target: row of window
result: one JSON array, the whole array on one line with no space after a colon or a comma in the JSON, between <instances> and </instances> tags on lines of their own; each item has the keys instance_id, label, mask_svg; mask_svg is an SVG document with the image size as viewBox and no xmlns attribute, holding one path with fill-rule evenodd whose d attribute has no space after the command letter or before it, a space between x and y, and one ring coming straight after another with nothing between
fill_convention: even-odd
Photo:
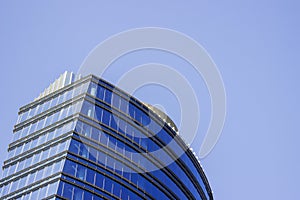
<instances>
[{"instance_id":1,"label":"row of window","mask_svg":"<svg viewBox=\"0 0 300 200\"><path fill-rule=\"evenodd\" d=\"M136 166L140 166L146 170L150 171L150 169L152 170L156 167L146 158L141 154L135 151L127 145L122 142L117 140L116 147L114 148L110 147L111 150L117 149L116 151L121 154L128 159L121 158L122 156L114 154L111 156L106 153L108 150L107 148L98 146L99 147L102 151L96 149L86 144L84 144L75 140L71 142L70 151L79 155L83 157L98 163L104 167L109 169L117 173L131 182L135 185L142 190L147 191L151 188L153 189L149 190L153 193L155 190L155 194L161 196L166 196L158 188L154 188L155 186L151 184L146 187L144 184L150 182L140 175L124 164L126 163L136 169ZM161 171L159 175L155 176L160 180L165 176L163 183L166 187L172 188L172 191L176 191L177 195L183 198L187 198L184 194L174 182L165 174L160 170L157 171ZM83 138L81 140L92 145L96 145L94 143ZM112 136L107 138L113 138ZM112 143L109 142L111 146ZM133 163L129 162L132 161Z\"/></svg>"},{"instance_id":2,"label":"row of window","mask_svg":"<svg viewBox=\"0 0 300 200\"><path fill-rule=\"evenodd\" d=\"M127 198L121 195L122 187L124 191L125 190L128 190L128 195L132 197L137 197L139 196L129 189L125 188L119 183L113 180L107 176L107 172L103 170L103 173L100 173L85 167L82 165L69 160L67 160L65 164L64 171L66 173L77 178L90 183L106 191L110 194L112 194L122 199L126 199ZM125 184L129 184L127 183L126 183L123 181ZM104 175L102 174L106 174L106 176ZM143 196L142 192L141 195Z\"/></svg>"},{"instance_id":3,"label":"row of window","mask_svg":"<svg viewBox=\"0 0 300 200\"><path fill-rule=\"evenodd\" d=\"M79 112L79 110L81 106L81 102L77 102L77 103L69 105L69 106L62 108L58 111L37 121L33 123L29 124L18 131L14 133L14 136L13 141L15 141L19 139L29 135L41 129L50 125L71 115L77 112Z\"/></svg>"},{"instance_id":4,"label":"row of window","mask_svg":"<svg viewBox=\"0 0 300 200\"><path fill-rule=\"evenodd\" d=\"M90 140L84 138L76 135L73 135L81 141L88 144L88 146L80 142L76 141L77 140L72 141L72 145L71 145L69 150L84 157L95 162L102 164L106 167L116 169L114 161L117 157L112 157L101 151L107 152L108 148L113 155L117 156L118 152L118 157L123 163L127 160L130 164L132 161L135 165L145 167L142 165L146 165L150 168L156 168L149 160L145 158L146 154L139 153L135 150L128 144L123 142L108 134L99 130L94 127L91 128L97 130L99 135L100 140L96 141L90 136L86 135ZM83 124L84 127L92 127L80 121L78 121L77 125ZM98 150L91 146L95 146L103 151ZM103 146L98 145L100 141ZM77 133L82 133L81 131Z\"/></svg>"},{"instance_id":5,"label":"row of window","mask_svg":"<svg viewBox=\"0 0 300 200\"><path fill-rule=\"evenodd\" d=\"M29 119L36 115L37 115L49 109L66 101L81 94L86 92L88 87L89 83L84 83L86 84L82 84L65 92L44 102L33 107L27 111L20 114L18 119L17 124Z\"/></svg>"},{"instance_id":6,"label":"row of window","mask_svg":"<svg viewBox=\"0 0 300 200\"><path fill-rule=\"evenodd\" d=\"M8 166L9 167L4 168L3 175L3 177L9 176L22 170L51 157L62 152L63 151L68 149L70 140L67 140L50 147L46 148L41 151L36 152L32 155L13 164Z\"/></svg>"},{"instance_id":7,"label":"row of window","mask_svg":"<svg viewBox=\"0 0 300 200\"><path fill-rule=\"evenodd\" d=\"M70 147L70 151L85 158L95 162L101 165L106 168L110 169L115 172L116 172L125 177L126 177L135 184L137 185L137 182L131 180L127 173L129 173L133 171L122 162L127 162L127 164L131 164L128 161L120 156L114 155L108 155L107 153L107 149L105 148L99 148L103 151L101 151L75 140L72 140L71 143ZM119 162L116 158L118 157L120 161Z\"/></svg>"},{"instance_id":8,"label":"row of window","mask_svg":"<svg viewBox=\"0 0 300 200\"><path fill-rule=\"evenodd\" d=\"M118 164L124 166L124 170L116 170L117 174L108 169L103 166L101 167L96 165L92 163L87 163L90 168L94 170L88 175L92 177L95 179L89 179L91 182L94 181L94 185L98 186L97 179L97 175L98 171L102 172L104 174L109 177L111 177L115 179L115 183L117 181L122 182L127 185L131 187L133 191L135 187L136 188L135 190L143 191L145 193L149 194L155 198L156 199L169 199L169 197L159 189L159 187L155 184L153 179L150 181L144 177L148 175L144 173L138 173L133 170L129 170L129 167L124 165L125 164L120 163ZM172 188L174 185L167 186L177 195L177 198L182 199L187 199L187 197L181 192L176 188ZM84 163L86 162L82 158L71 155L67 156L79 162ZM163 180L167 177L165 175L160 174L160 180L165 181ZM86 173L82 173L82 177L88 177L86 174L89 172L86 172ZM151 197L147 196L145 198L149 199ZM102 183L101 187L105 186ZM78 176L79 175L81 174L77 172ZM174 197L170 199L175 199L175 197ZM92 174L94 173L95 175ZM134 184L136 185L131 185Z\"/></svg>"},{"instance_id":9,"label":"row of window","mask_svg":"<svg viewBox=\"0 0 300 200\"><path fill-rule=\"evenodd\" d=\"M119 131L119 132L124 134L128 138L135 142L136 142L140 147L142 143L146 143L149 139L148 136L144 135L140 130L129 123L128 123L122 119L121 119L110 110L107 110L99 106L91 104L90 102L85 101L83 104L81 113L86 115L90 117L107 125L107 126ZM147 147L147 144L143 146Z\"/></svg>"},{"instance_id":10,"label":"row of window","mask_svg":"<svg viewBox=\"0 0 300 200\"><path fill-rule=\"evenodd\" d=\"M146 126L150 124L151 120L147 114L137 107L129 100L125 99L117 94L101 86L99 86L95 83L91 81L88 92L91 95L98 98L107 103L111 106L121 111L134 119L143 125Z\"/></svg>"},{"instance_id":11,"label":"row of window","mask_svg":"<svg viewBox=\"0 0 300 200\"><path fill-rule=\"evenodd\" d=\"M165 144L169 144L172 139L166 131L161 131L162 127L157 124L154 120L149 119L147 114L143 112L137 107L127 100L95 83L92 82L89 87L88 91L90 95L94 96L106 102L112 106L127 114L142 124L146 128L148 129L158 136ZM200 184L207 198L209 197L207 192L202 178L195 165L187 155L182 149L176 142L172 142L173 147L172 150L176 153L177 157L181 157L184 162L188 166L192 173ZM101 120L97 111L97 116L93 115L95 119ZM125 128L121 128L125 133L128 132ZM115 116L112 118L116 119ZM147 149L150 151L152 150Z\"/></svg>"},{"instance_id":12,"label":"row of window","mask_svg":"<svg viewBox=\"0 0 300 200\"><path fill-rule=\"evenodd\" d=\"M111 127L126 135L126 137L132 138L136 142L145 149L146 149L166 166L173 164L171 170L180 177L195 196L199 195L196 188L187 175L179 165L175 162L173 162L173 159L157 144L152 140L141 133L141 131L136 128L110 112L96 105L96 106L88 102L84 102L82 109L82 113L86 115L93 114L93 112L88 112L94 109L97 116L93 115L89 117L97 117L101 116L100 121L102 120L102 123L106 124ZM168 134L166 130L162 129L155 121L151 125L150 130L155 129L153 130L158 131L156 134L157 138L165 145L168 145L168 148L175 150L176 156L180 157L185 153L176 141ZM93 135L93 130L87 125L83 125L81 129L83 129L83 133L91 136L92 138L97 139L99 136L95 130ZM204 191L205 187L201 178L194 165L190 160L193 171L197 172L196 176L201 179L201 185ZM107 136L104 136L105 141L98 140L99 141L104 144L108 143L108 145L115 146L114 142L107 142ZM148 169L146 170L152 171L158 168L147 163ZM136 157L136 161L143 160L139 157ZM84 132L87 131L87 133ZM153 166L153 168L150 167Z\"/></svg>"},{"instance_id":13,"label":"row of window","mask_svg":"<svg viewBox=\"0 0 300 200\"><path fill-rule=\"evenodd\" d=\"M99 125L97 125L98 127L97 128L92 126L85 123L80 120L79 119L76 125L75 130L75 131L80 134L85 136L96 142L96 143L92 143L92 144L97 146L97 143L99 143L99 142L105 146L106 146L112 149L121 153L124 151L135 152L135 150L134 150L123 142L117 139L116 138L121 136L113 132L112 135L115 135L115 137L112 136L103 130L107 130L104 127L99 127Z\"/></svg>"},{"instance_id":14,"label":"row of window","mask_svg":"<svg viewBox=\"0 0 300 200\"><path fill-rule=\"evenodd\" d=\"M184 162L184 164L189 167L185 168L190 170L192 175L195 177L196 177L197 183L199 183L201 188L205 195L208 200L209 198L209 196L204 183L203 178L202 178L200 173L199 172L196 168L195 164L192 162L191 158L188 157L187 153L185 153L180 157L180 161L181 159L183 164Z\"/></svg>"},{"instance_id":15,"label":"row of window","mask_svg":"<svg viewBox=\"0 0 300 200\"><path fill-rule=\"evenodd\" d=\"M43 134L29 140L30 141L25 141L20 145L8 151L8 158L9 159L25 152L43 144L68 132L74 130L75 122L73 121L57 128Z\"/></svg>"},{"instance_id":16,"label":"row of window","mask_svg":"<svg viewBox=\"0 0 300 200\"><path fill-rule=\"evenodd\" d=\"M59 195L70 200L102 200L103 198L98 196L93 193L86 190L84 190L72 184L61 181L59 185L58 191L58 195ZM139 197L135 194L130 194L128 190L126 188L122 187L119 190L120 195L122 200L138 200L143 198ZM94 192L103 196L107 199L118 199L117 197L113 198L113 196L106 194L99 190L90 187L80 182L73 181L74 183L76 182L76 184L82 186L83 188L92 190ZM73 180L69 178L69 182ZM114 185L111 186L114 187Z\"/></svg>"},{"instance_id":17,"label":"row of window","mask_svg":"<svg viewBox=\"0 0 300 200\"><path fill-rule=\"evenodd\" d=\"M20 197L15 200L26 200L41 199L45 198L54 194L56 194L59 182L55 182L51 184L49 184L33 191L23 195ZM51 200L55 200L55 198L51 198Z\"/></svg>"},{"instance_id":18,"label":"row of window","mask_svg":"<svg viewBox=\"0 0 300 200\"><path fill-rule=\"evenodd\" d=\"M176 173L181 172L182 176L180 177L185 182L187 186L194 193L192 194L197 194L198 192L196 188L187 175L177 163L173 163L173 159L157 144L152 140L146 136L137 128L129 123L118 117L107 110L100 107L92 104L88 102L84 102L82 109L82 113L90 117L93 117L110 127L116 130L120 133L122 133L128 138L135 142L141 147L147 150L151 153L166 166L171 164L172 171ZM150 126L147 132L152 131L156 132L156 137L165 145L175 153L176 157L183 158L183 165L188 166L188 169L191 170L191 174L196 177L196 179L200 185L206 196L208 196L205 185L202 178L195 165L182 148L168 133L168 132L161 127L155 122L151 122ZM113 137L109 137L105 134L103 138L95 129L84 123L79 122L76 127L78 132L84 135L109 146L114 149L119 150L115 146L116 139ZM150 171L157 169L154 165L153 169L149 168ZM134 160L139 160L136 156ZM123 144L118 141L120 146ZM124 152L128 154L127 150ZM133 152L130 149L129 152Z\"/></svg>"},{"instance_id":19,"label":"row of window","mask_svg":"<svg viewBox=\"0 0 300 200\"><path fill-rule=\"evenodd\" d=\"M82 109L84 114L94 118L105 123L109 126L125 134L129 137L133 138L138 144L144 143L145 144L150 142L143 141L146 136L144 135L141 136L140 131L138 131L129 124L127 124L121 120L119 122L119 118L106 110L101 111L100 107L90 104L92 103L85 102ZM206 195L208 198L208 194L203 181L201 177L194 164L191 160L187 155L184 156L185 152L162 127L152 120L150 124L144 127L154 133L164 144L169 146L173 150L177 157L183 156L188 162L187 166L190 166L193 174L197 177L196 178L200 184ZM140 110L135 105L129 104L129 115L134 118L140 115L136 115L136 112ZM151 145L151 144L146 147L147 151L153 152L161 148L156 145ZM162 159L166 164L170 164L168 156L164 157L168 159ZM146 119L147 115L142 112L142 117L139 119ZM117 96L116 94L112 96ZM118 107L116 103L115 106ZM148 138L145 139L148 140ZM132 107L132 112L131 110ZM136 119L137 120L140 118Z\"/></svg>"},{"instance_id":20,"label":"row of window","mask_svg":"<svg viewBox=\"0 0 300 200\"><path fill-rule=\"evenodd\" d=\"M59 172L63 170L62 169L64 162L63 160L56 162L46 166L40 169L15 180L8 183L4 185L0 188L0 196L4 196L8 194L18 190L33 183L43 179L51 175ZM41 194L45 195L48 193L43 193ZM39 199L37 198L32 198L35 199Z\"/></svg>"}]
</instances>

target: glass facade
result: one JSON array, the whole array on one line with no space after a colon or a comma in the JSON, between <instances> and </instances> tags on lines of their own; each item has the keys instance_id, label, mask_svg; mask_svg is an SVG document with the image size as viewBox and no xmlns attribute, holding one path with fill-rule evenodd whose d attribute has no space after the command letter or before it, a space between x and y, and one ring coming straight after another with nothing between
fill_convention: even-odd
<instances>
[{"instance_id":1,"label":"glass facade","mask_svg":"<svg viewBox=\"0 0 300 200\"><path fill-rule=\"evenodd\" d=\"M4 173L0 183L0 199L72 199L76 200L91 199L184 199L214 199L208 182L198 161L172 126L159 117L150 107L103 80L91 75L76 81L25 106L20 109L18 121L15 126L13 140L8 149L8 157L3 166Z\"/></svg>"}]
</instances>

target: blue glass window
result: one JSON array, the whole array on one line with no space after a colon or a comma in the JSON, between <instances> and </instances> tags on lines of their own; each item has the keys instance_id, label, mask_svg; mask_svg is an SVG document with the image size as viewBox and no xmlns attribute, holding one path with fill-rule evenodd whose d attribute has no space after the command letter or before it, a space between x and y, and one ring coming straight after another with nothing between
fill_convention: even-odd
<instances>
[{"instance_id":1,"label":"blue glass window","mask_svg":"<svg viewBox=\"0 0 300 200\"><path fill-rule=\"evenodd\" d=\"M36 130L39 130L43 128L44 122L45 119L43 119L39 121L38 122Z\"/></svg>"},{"instance_id":2,"label":"blue glass window","mask_svg":"<svg viewBox=\"0 0 300 200\"><path fill-rule=\"evenodd\" d=\"M10 190L10 192L12 192L18 189L18 186L20 179L18 179L13 182L12 183Z\"/></svg>"},{"instance_id":3,"label":"blue glass window","mask_svg":"<svg viewBox=\"0 0 300 200\"><path fill-rule=\"evenodd\" d=\"M100 141L101 131L100 131L97 129L93 127L92 126L91 138L96 141Z\"/></svg>"},{"instance_id":4,"label":"blue glass window","mask_svg":"<svg viewBox=\"0 0 300 200\"><path fill-rule=\"evenodd\" d=\"M35 181L41 180L39 179L43 177L43 169L39 169L41 170L38 170L36 176L35 177Z\"/></svg>"},{"instance_id":5,"label":"blue glass window","mask_svg":"<svg viewBox=\"0 0 300 200\"><path fill-rule=\"evenodd\" d=\"M85 175L86 171L85 167L84 167L80 165L78 165L77 168L76 175L75 176L80 179L83 180L85 180Z\"/></svg>"},{"instance_id":6,"label":"blue glass window","mask_svg":"<svg viewBox=\"0 0 300 200\"><path fill-rule=\"evenodd\" d=\"M104 88L100 86L98 86L97 91L97 97L102 100L104 100Z\"/></svg>"},{"instance_id":7,"label":"blue glass window","mask_svg":"<svg viewBox=\"0 0 300 200\"><path fill-rule=\"evenodd\" d=\"M46 127L50 125L52 121L53 115L49 115L51 116L46 117L45 126Z\"/></svg>"},{"instance_id":8,"label":"blue glass window","mask_svg":"<svg viewBox=\"0 0 300 200\"><path fill-rule=\"evenodd\" d=\"M31 108L28 113L27 119L29 119L33 117L35 113L35 108Z\"/></svg>"},{"instance_id":9,"label":"blue glass window","mask_svg":"<svg viewBox=\"0 0 300 200\"><path fill-rule=\"evenodd\" d=\"M92 161L96 162L97 160L96 161L97 157L97 152L99 152L95 149L91 147L89 149L89 159Z\"/></svg>"},{"instance_id":10,"label":"blue glass window","mask_svg":"<svg viewBox=\"0 0 300 200\"><path fill-rule=\"evenodd\" d=\"M67 199L72 199L73 195L73 187L72 186L68 184L64 184L63 191L62 193L64 197L69 198Z\"/></svg>"},{"instance_id":11,"label":"blue glass window","mask_svg":"<svg viewBox=\"0 0 300 200\"><path fill-rule=\"evenodd\" d=\"M92 170L88 168L87 169L86 181L93 184L95 183L95 172Z\"/></svg>"},{"instance_id":12,"label":"blue glass window","mask_svg":"<svg viewBox=\"0 0 300 200\"><path fill-rule=\"evenodd\" d=\"M13 134L13 142L19 139L20 137L21 131L23 130L19 130Z\"/></svg>"},{"instance_id":13,"label":"blue glass window","mask_svg":"<svg viewBox=\"0 0 300 200\"><path fill-rule=\"evenodd\" d=\"M77 200L82 200L83 195L83 191L80 189L76 187L74 189L74 198L72 199Z\"/></svg>"},{"instance_id":14,"label":"blue glass window","mask_svg":"<svg viewBox=\"0 0 300 200\"><path fill-rule=\"evenodd\" d=\"M22 129L21 137L25 137L28 133L28 131L29 127L27 125L26 127Z\"/></svg>"},{"instance_id":15,"label":"blue glass window","mask_svg":"<svg viewBox=\"0 0 300 200\"><path fill-rule=\"evenodd\" d=\"M43 144L46 140L46 134L44 134L40 136L38 141L38 145L39 145Z\"/></svg>"},{"instance_id":16,"label":"blue glass window","mask_svg":"<svg viewBox=\"0 0 300 200\"><path fill-rule=\"evenodd\" d=\"M98 151L98 155L97 162L103 165L106 165L107 155L104 153L100 151Z\"/></svg>"},{"instance_id":17,"label":"blue glass window","mask_svg":"<svg viewBox=\"0 0 300 200\"><path fill-rule=\"evenodd\" d=\"M87 148L84 144L81 144L80 147L79 155L80 155L85 158L88 158L89 153L87 152L89 152Z\"/></svg>"},{"instance_id":18,"label":"blue glass window","mask_svg":"<svg viewBox=\"0 0 300 200\"><path fill-rule=\"evenodd\" d=\"M38 153L38 154L33 155L32 164L33 165L39 162L41 154L42 153Z\"/></svg>"},{"instance_id":19,"label":"blue glass window","mask_svg":"<svg viewBox=\"0 0 300 200\"><path fill-rule=\"evenodd\" d=\"M31 124L30 133L32 133L36 131L37 129L36 130L37 124L37 122Z\"/></svg>"},{"instance_id":20,"label":"blue glass window","mask_svg":"<svg viewBox=\"0 0 300 200\"><path fill-rule=\"evenodd\" d=\"M43 109L44 111L48 110L50 105L50 101L48 101L44 103L44 108Z\"/></svg>"},{"instance_id":21,"label":"blue glass window","mask_svg":"<svg viewBox=\"0 0 300 200\"><path fill-rule=\"evenodd\" d=\"M47 140L49 141L53 139L54 137L54 133L55 135L54 131L56 130L53 130L48 133L48 137Z\"/></svg>"},{"instance_id":22,"label":"blue glass window","mask_svg":"<svg viewBox=\"0 0 300 200\"><path fill-rule=\"evenodd\" d=\"M91 127L89 125L85 124L83 124L83 129L82 127L81 133L87 137L90 137L91 131Z\"/></svg>"},{"instance_id":23,"label":"blue glass window","mask_svg":"<svg viewBox=\"0 0 300 200\"><path fill-rule=\"evenodd\" d=\"M56 162L53 166L52 173L54 174L59 172L60 170L62 161L58 161L60 162Z\"/></svg>"},{"instance_id":24,"label":"blue glass window","mask_svg":"<svg viewBox=\"0 0 300 200\"><path fill-rule=\"evenodd\" d=\"M34 191L33 191L31 195L31 199L38 199L39 189Z\"/></svg>"},{"instance_id":25,"label":"blue glass window","mask_svg":"<svg viewBox=\"0 0 300 200\"><path fill-rule=\"evenodd\" d=\"M66 108L62 108L62 110L60 112L59 120L64 119L66 117L67 113L67 111L68 107L64 107Z\"/></svg>"},{"instance_id":26,"label":"blue glass window","mask_svg":"<svg viewBox=\"0 0 300 200\"><path fill-rule=\"evenodd\" d=\"M24 168L25 160L23 160L18 163L17 171L19 171L23 169Z\"/></svg>"},{"instance_id":27,"label":"blue glass window","mask_svg":"<svg viewBox=\"0 0 300 200\"><path fill-rule=\"evenodd\" d=\"M97 85L93 82L92 81L89 87L88 93L93 96L96 96L97 94Z\"/></svg>"},{"instance_id":28,"label":"blue glass window","mask_svg":"<svg viewBox=\"0 0 300 200\"><path fill-rule=\"evenodd\" d=\"M46 166L43 171L44 171L43 176L43 178L45 178L50 175L51 175L52 168L51 164L50 166Z\"/></svg>"},{"instance_id":29,"label":"blue glass window","mask_svg":"<svg viewBox=\"0 0 300 200\"><path fill-rule=\"evenodd\" d=\"M100 188L103 188L104 176L102 174L98 173L96 175L96 186Z\"/></svg>"},{"instance_id":30,"label":"blue glass window","mask_svg":"<svg viewBox=\"0 0 300 200\"><path fill-rule=\"evenodd\" d=\"M35 114L37 115L41 113L43 109L44 104L39 104L36 108L36 113Z\"/></svg>"},{"instance_id":31,"label":"blue glass window","mask_svg":"<svg viewBox=\"0 0 300 200\"><path fill-rule=\"evenodd\" d=\"M111 91L106 89L105 92L105 99L104 99L107 103L111 104L112 92Z\"/></svg>"},{"instance_id":32,"label":"blue glass window","mask_svg":"<svg viewBox=\"0 0 300 200\"><path fill-rule=\"evenodd\" d=\"M56 106L58 101L58 96L56 96L56 97L52 99L51 106L52 107Z\"/></svg>"},{"instance_id":33,"label":"blue glass window","mask_svg":"<svg viewBox=\"0 0 300 200\"><path fill-rule=\"evenodd\" d=\"M26 120L28 115L29 110L28 112L27 110L27 112L23 113L21 117L21 120L20 121L22 122Z\"/></svg>"},{"instance_id":34,"label":"blue glass window","mask_svg":"<svg viewBox=\"0 0 300 200\"><path fill-rule=\"evenodd\" d=\"M60 113L60 111L59 111L54 114L53 115L52 123L54 123L58 121Z\"/></svg>"},{"instance_id":35,"label":"blue glass window","mask_svg":"<svg viewBox=\"0 0 300 200\"><path fill-rule=\"evenodd\" d=\"M52 156L56 154L58 147L58 145L54 145L56 146L52 146L50 149L50 156Z\"/></svg>"},{"instance_id":36,"label":"blue glass window","mask_svg":"<svg viewBox=\"0 0 300 200\"><path fill-rule=\"evenodd\" d=\"M8 158L12 158L14 155L16 148L12 149L8 152Z\"/></svg>"},{"instance_id":37,"label":"blue glass window","mask_svg":"<svg viewBox=\"0 0 300 200\"><path fill-rule=\"evenodd\" d=\"M39 198L42 198L46 196L47 188L47 186L45 186L40 189L40 193Z\"/></svg>"},{"instance_id":38,"label":"blue glass window","mask_svg":"<svg viewBox=\"0 0 300 200\"><path fill-rule=\"evenodd\" d=\"M19 182L19 187L17 188L21 188L25 186L26 186L27 176L23 177L22 177Z\"/></svg>"},{"instance_id":39,"label":"blue glass window","mask_svg":"<svg viewBox=\"0 0 300 200\"><path fill-rule=\"evenodd\" d=\"M30 184L34 182L35 178L35 176L37 172L36 171L31 173L28 175L28 183Z\"/></svg>"},{"instance_id":40,"label":"blue glass window","mask_svg":"<svg viewBox=\"0 0 300 200\"><path fill-rule=\"evenodd\" d=\"M103 109L97 106L95 108L95 116L94 116L96 120L101 121L102 121L103 111Z\"/></svg>"},{"instance_id":41,"label":"blue glass window","mask_svg":"<svg viewBox=\"0 0 300 200\"><path fill-rule=\"evenodd\" d=\"M50 148L43 150L42 155L42 160L44 160L48 158L49 156L48 157L50 149Z\"/></svg>"},{"instance_id":42,"label":"blue glass window","mask_svg":"<svg viewBox=\"0 0 300 200\"><path fill-rule=\"evenodd\" d=\"M111 116L111 112L108 111L103 109L103 117L102 122L107 125L110 125Z\"/></svg>"},{"instance_id":43,"label":"blue glass window","mask_svg":"<svg viewBox=\"0 0 300 200\"><path fill-rule=\"evenodd\" d=\"M104 184L104 189L110 193L112 193L111 189L112 191L112 183L113 185L112 180L106 178Z\"/></svg>"},{"instance_id":44,"label":"blue glass window","mask_svg":"<svg viewBox=\"0 0 300 200\"><path fill-rule=\"evenodd\" d=\"M56 194L57 189L58 185L58 182L56 182L51 184L50 184L48 188L47 195L48 196L52 196L50 195Z\"/></svg>"},{"instance_id":45,"label":"blue glass window","mask_svg":"<svg viewBox=\"0 0 300 200\"><path fill-rule=\"evenodd\" d=\"M31 166L31 163L33 159L33 156L30 157L25 160L25 167L24 168Z\"/></svg>"}]
</instances>

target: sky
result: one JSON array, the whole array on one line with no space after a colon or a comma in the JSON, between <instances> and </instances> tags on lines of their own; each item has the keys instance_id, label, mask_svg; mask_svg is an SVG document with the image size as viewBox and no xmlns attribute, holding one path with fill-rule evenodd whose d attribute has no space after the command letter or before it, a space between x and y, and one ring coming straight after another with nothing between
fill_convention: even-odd
<instances>
[{"instance_id":1,"label":"sky","mask_svg":"<svg viewBox=\"0 0 300 200\"><path fill-rule=\"evenodd\" d=\"M84 59L95 46L110 36L129 29L145 27L159 27L171 29L184 33L203 46L217 65L223 79L227 97L227 112L225 124L220 139L211 153L205 158L201 162L210 183L215 199L230 200L274 199L295 199L299 196L300 162L298 153L300 137L298 128L300 108L299 78L300 68L299 54L300 50L300 1L285 0L219 1L156 1L60 1L56 0L48 1L2 1L0 4L0 64L2 72L0 82L1 91L0 116L0 160L2 164L7 155L7 148L12 139L12 130L17 118L18 108L30 102L65 70L77 72ZM188 64L172 55L157 51L143 51L127 55L116 61L108 71L106 79L114 83L124 73L133 66L149 62L157 62L173 66L184 75L199 92L201 115L200 133L207 128L210 116L209 96L201 79L195 77ZM135 93L138 98L153 104L162 104L175 123L180 122L178 104L170 92L156 86L143 87ZM193 144L199 146L201 137ZM160 95L155 95L155 91L163 95L163 101ZM170 105L166 99L172 99Z\"/></svg>"}]
</instances>

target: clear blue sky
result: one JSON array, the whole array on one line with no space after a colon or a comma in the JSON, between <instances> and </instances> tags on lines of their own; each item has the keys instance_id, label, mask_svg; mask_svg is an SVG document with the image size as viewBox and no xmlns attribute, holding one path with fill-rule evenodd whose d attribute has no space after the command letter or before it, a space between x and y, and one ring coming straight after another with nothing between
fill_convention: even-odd
<instances>
[{"instance_id":1,"label":"clear blue sky","mask_svg":"<svg viewBox=\"0 0 300 200\"><path fill-rule=\"evenodd\" d=\"M205 47L219 68L224 80L227 94L227 118L223 133L217 145L208 157L201 161L208 177L216 199L228 200L277 199L296 199L299 195L300 166L299 155L300 136L299 125L300 102L299 85L300 63L299 59L300 45L300 1L283 0L237 1L121 1L87 1L53 1L0 1L0 65L2 70L0 82L1 87L0 120L0 161L5 160L7 147L12 138L12 129L17 117L18 108L32 100L65 70L76 71L89 51L97 44L113 34L132 28L151 26L156 26L174 29L189 35ZM135 55L130 55L122 64L126 64L128 70ZM154 56L158 62L160 57L156 52ZM167 54L162 60L168 60ZM171 117L178 120L176 115ZM114 72L118 72L117 65Z\"/></svg>"}]
</instances>

